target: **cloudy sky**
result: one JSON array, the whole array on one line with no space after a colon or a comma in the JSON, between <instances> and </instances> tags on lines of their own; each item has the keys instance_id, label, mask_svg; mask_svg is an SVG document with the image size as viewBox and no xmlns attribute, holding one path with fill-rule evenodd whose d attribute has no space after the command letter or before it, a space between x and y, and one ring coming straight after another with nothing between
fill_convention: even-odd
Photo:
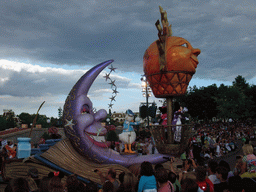
<instances>
[{"instance_id":1,"label":"cloudy sky","mask_svg":"<svg viewBox=\"0 0 256 192\"><path fill-rule=\"evenodd\" d=\"M199 62L197 71L189 85L206 86L216 83L230 85L238 75L242 75L251 84L256 84L256 69L255 64L256 54L256 0L221 0L155 1L147 0L143 1L123 0L93 0L61 1L9 0L0 2L1 22L0 35L0 115L4 109L12 109L17 115L22 112L35 113L42 102L46 101L40 113L49 116L58 117L58 107L62 107L69 92L78 79L89 69L97 64L110 59L114 59L113 67L117 68L110 76L115 82L118 93L113 104L112 111L123 112L129 108L135 111L139 111L139 104L146 101L141 92L141 83L140 79L143 74L143 55L148 46L158 38L155 23L160 18L159 7L160 4L167 13L169 22L172 26L173 36L179 36L188 40L194 48L199 48L202 53L198 56ZM110 71L107 67L98 77L90 90L89 95L96 109L108 109L112 92L111 87L103 76ZM148 100L158 102L158 99L152 97Z\"/></svg>"}]
</instances>

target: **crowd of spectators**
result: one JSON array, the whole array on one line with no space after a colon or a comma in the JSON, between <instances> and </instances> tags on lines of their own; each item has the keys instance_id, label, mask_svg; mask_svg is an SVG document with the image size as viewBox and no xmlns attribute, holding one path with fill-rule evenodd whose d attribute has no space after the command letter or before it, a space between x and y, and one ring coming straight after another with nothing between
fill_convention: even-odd
<instances>
[{"instance_id":1,"label":"crowd of spectators","mask_svg":"<svg viewBox=\"0 0 256 192\"><path fill-rule=\"evenodd\" d=\"M227 125L222 123L199 126L194 131L194 135L190 138L188 147L183 156L183 163L181 167L173 167L177 158L171 158L167 163L154 165L149 162L143 162L140 166L139 176L129 172L122 172L118 176L114 167L109 169L107 173L102 173L100 169L95 170L99 177L102 187L93 182L88 183L84 183L78 179L76 175L68 175L64 183L63 180L64 175L60 172L50 172L47 177L39 179L37 168L30 168L26 178L19 177L12 179L6 187L5 192L31 191L38 192L78 192L82 191L89 192L178 192L238 192L256 191L256 157L254 152L254 148L250 141L255 139L255 132L251 127L246 125L239 127L235 125ZM237 147L236 142L240 138L243 142L242 150L245 155L236 157L236 165L232 171L228 163L224 160L218 161L216 157L220 157L234 151ZM133 148L143 155L154 153L153 148L155 147L151 137L139 138ZM204 163L207 159L207 164Z\"/></svg>"}]
</instances>

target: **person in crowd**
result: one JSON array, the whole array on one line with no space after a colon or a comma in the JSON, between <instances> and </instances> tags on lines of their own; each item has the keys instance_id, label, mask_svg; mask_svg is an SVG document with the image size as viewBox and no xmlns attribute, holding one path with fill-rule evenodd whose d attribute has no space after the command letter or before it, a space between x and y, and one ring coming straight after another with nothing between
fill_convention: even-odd
<instances>
[{"instance_id":1,"label":"person in crowd","mask_svg":"<svg viewBox=\"0 0 256 192\"><path fill-rule=\"evenodd\" d=\"M17 178L12 179L9 183L5 189L5 192L30 192L29 187L29 185L26 179L21 177L17 177Z\"/></svg>"},{"instance_id":2,"label":"person in crowd","mask_svg":"<svg viewBox=\"0 0 256 192\"><path fill-rule=\"evenodd\" d=\"M228 172L229 172L227 168L225 167L217 167L216 171L216 175L219 180L220 180L220 183L218 184L214 184L214 188L215 192L225 192L225 190L228 190L228 182L227 184Z\"/></svg>"},{"instance_id":3,"label":"person in crowd","mask_svg":"<svg viewBox=\"0 0 256 192\"><path fill-rule=\"evenodd\" d=\"M243 178L251 178L256 177L256 157L253 153L253 149L252 145L248 144L245 144L242 148L244 155L244 157L242 159L242 164L240 176Z\"/></svg>"},{"instance_id":4,"label":"person in crowd","mask_svg":"<svg viewBox=\"0 0 256 192\"><path fill-rule=\"evenodd\" d=\"M225 162L227 161L221 160L219 163L219 167L224 167L228 170L228 174L227 181L230 177L234 176L234 173L231 171L229 163Z\"/></svg>"},{"instance_id":5,"label":"person in crowd","mask_svg":"<svg viewBox=\"0 0 256 192\"><path fill-rule=\"evenodd\" d=\"M29 168L28 173L28 177L32 178L36 183L39 188L40 182L40 180L38 174L38 169L34 167L30 167L32 168Z\"/></svg>"},{"instance_id":6,"label":"person in crowd","mask_svg":"<svg viewBox=\"0 0 256 192\"><path fill-rule=\"evenodd\" d=\"M212 182L207 178L206 177L206 168L205 168L202 166L198 166L196 169L196 181L199 187L200 191L214 192L214 186Z\"/></svg>"},{"instance_id":7,"label":"person in crowd","mask_svg":"<svg viewBox=\"0 0 256 192\"><path fill-rule=\"evenodd\" d=\"M67 192L80 192L85 191L85 187L83 183L78 180L76 175L72 174L74 175L69 175L66 180L65 187Z\"/></svg>"},{"instance_id":8,"label":"person in crowd","mask_svg":"<svg viewBox=\"0 0 256 192\"><path fill-rule=\"evenodd\" d=\"M218 165L217 161L213 160L209 160L208 163L208 179L214 184L219 184L220 182L221 181L217 178L216 173L216 169L218 166Z\"/></svg>"},{"instance_id":9,"label":"person in crowd","mask_svg":"<svg viewBox=\"0 0 256 192\"><path fill-rule=\"evenodd\" d=\"M166 169L164 168L158 168L155 173L155 176L158 183L158 190L156 191L161 192L174 192L174 187L172 183L168 180L168 173Z\"/></svg>"},{"instance_id":10,"label":"person in crowd","mask_svg":"<svg viewBox=\"0 0 256 192\"><path fill-rule=\"evenodd\" d=\"M11 159L16 157L16 152L17 144L13 144L12 141L8 141L7 145L5 145L6 151L7 149L8 158Z\"/></svg>"},{"instance_id":11,"label":"person in crowd","mask_svg":"<svg viewBox=\"0 0 256 192\"><path fill-rule=\"evenodd\" d=\"M131 173L127 173L123 172L119 174L119 180L121 184L120 185L117 191L118 192L135 192L136 183L136 179L134 175Z\"/></svg>"},{"instance_id":12,"label":"person in crowd","mask_svg":"<svg viewBox=\"0 0 256 192\"><path fill-rule=\"evenodd\" d=\"M243 192L244 187L242 181L241 177L239 176L233 176L229 178L228 183L228 191L231 192Z\"/></svg>"},{"instance_id":13,"label":"person in crowd","mask_svg":"<svg viewBox=\"0 0 256 192\"><path fill-rule=\"evenodd\" d=\"M116 171L112 168L110 168L107 173L108 174L104 176L102 172L101 171L96 169L96 173L100 176L100 179L103 185L106 181L109 181L113 183L114 187L114 192L116 192L119 187L120 183L119 182L116 178Z\"/></svg>"},{"instance_id":14,"label":"person in crowd","mask_svg":"<svg viewBox=\"0 0 256 192\"><path fill-rule=\"evenodd\" d=\"M40 182L39 188L39 192L49 192L48 188L49 182L51 178L47 176L48 177L43 177Z\"/></svg>"},{"instance_id":15,"label":"person in crowd","mask_svg":"<svg viewBox=\"0 0 256 192\"><path fill-rule=\"evenodd\" d=\"M98 192L98 188L97 184L93 182L90 182L86 184L85 191L88 192Z\"/></svg>"},{"instance_id":16,"label":"person in crowd","mask_svg":"<svg viewBox=\"0 0 256 192\"><path fill-rule=\"evenodd\" d=\"M155 173L158 168L163 168L164 167L161 163L157 163L154 167L154 171Z\"/></svg>"},{"instance_id":17,"label":"person in crowd","mask_svg":"<svg viewBox=\"0 0 256 192\"><path fill-rule=\"evenodd\" d=\"M102 190L99 191L101 192L114 192L114 186L112 182L108 180L109 181L106 181L103 185Z\"/></svg>"},{"instance_id":18,"label":"person in crowd","mask_svg":"<svg viewBox=\"0 0 256 192\"><path fill-rule=\"evenodd\" d=\"M187 179L182 180L181 187L181 192L198 192L198 185L195 180L194 180L190 178L185 178Z\"/></svg>"},{"instance_id":19,"label":"person in crowd","mask_svg":"<svg viewBox=\"0 0 256 192\"><path fill-rule=\"evenodd\" d=\"M256 186L256 179L254 178L242 178L242 184L244 191L245 192L255 192Z\"/></svg>"},{"instance_id":20,"label":"person in crowd","mask_svg":"<svg viewBox=\"0 0 256 192\"><path fill-rule=\"evenodd\" d=\"M170 171L168 174L168 180L172 183L174 188L174 192L180 192L181 190L181 186L179 180L178 181L177 176L174 172Z\"/></svg>"},{"instance_id":21,"label":"person in crowd","mask_svg":"<svg viewBox=\"0 0 256 192\"><path fill-rule=\"evenodd\" d=\"M39 190L38 187L40 183L40 180L38 178L38 171L35 167L31 167L28 171L28 176L27 174L26 180L28 181L30 192L37 192Z\"/></svg>"},{"instance_id":22,"label":"person in crowd","mask_svg":"<svg viewBox=\"0 0 256 192\"><path fill-rule=\"evenodd\" d=\"M61 181L61 178L57 176L59 175L55 174L55 176L50 179L49 184L49 192L63 192L64 188L64 187Z\"/></svg>"},{"instance_id":23,"label":"person in crowd","mask_svg":"<svg viewBox=\"0 0 256 192\"><path fill-rule=\"evenodd\" d=\"M157 186L156 179L154 175L154 172L152 164L150 162L144 161L141 165L140 175L138 187L138 192L146 192L148 191L153 192L157 192Z\"/></svg>"},{"instance_id":24,"label":"person in crowd","mask_svg":"<svg viewBox=\"0 0 256 192\"><path fill-rule=\"evenodd\" d=\"M236 156L236 162L235 167L233 171L234 175L236 176L241 174L241 172L243 164L242 159L244 157L240 156Z\"/></svg>"},{"instance_id":25,"label":"person in crowd","mask_svg":"<svg viewBox=\"0 0 256 192\"><path fill-rule=\"evenodd\" d=\"M179 173L179 181L181 184L181 180L185 179L186 178L196 179L195 172L192 170L195 169L197 166L194 160L192 159L193 160L187 159L189 160L185 160L183 163L182 167L182 171L180 172ZM172 172L174 172L173 169Z\"/></svg>"}]
</instances>

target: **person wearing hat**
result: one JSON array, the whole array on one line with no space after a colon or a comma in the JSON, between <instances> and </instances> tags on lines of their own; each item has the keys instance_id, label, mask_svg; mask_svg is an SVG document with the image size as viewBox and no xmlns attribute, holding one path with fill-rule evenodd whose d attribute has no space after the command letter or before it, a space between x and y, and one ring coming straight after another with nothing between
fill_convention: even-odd
<instances>
[{"instance_id":1,"label":"person wearing hat","mask_svg":"<svg viewBox=\"0 0 256 192\"><path fill-rule=\"evenodd\" d=\"M124 143L125 147L124 153L135 153L135 151L132 151L131 146L131 144L135 141L136 137L136 134L133 128L133 125L138 125L141 123L137 122L133 122L134 116L134 112L133 114L132 110L128 109L126 112L125 120L123 126L123 131L120 135L119 133L119 139Z\"/></svg>"}]
</instances>

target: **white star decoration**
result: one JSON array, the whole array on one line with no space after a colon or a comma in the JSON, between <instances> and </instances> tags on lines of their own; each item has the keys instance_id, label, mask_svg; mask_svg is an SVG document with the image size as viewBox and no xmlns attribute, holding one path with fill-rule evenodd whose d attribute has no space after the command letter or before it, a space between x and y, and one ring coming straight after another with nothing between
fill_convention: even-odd
<instances>
[{"instance_id":1,"label":"white star decoration","mask_svg":"<svg viewBox=\"0 0 256 192\"><path fill-rule=\"evenodd\" d=\"M69 122L66 118L65 120L67 123L63 126L68 127L70 127L73 131L73 125L76 125L74 124L73 124L73 120L72 118Z\"/></svg>"}]
</instances>

